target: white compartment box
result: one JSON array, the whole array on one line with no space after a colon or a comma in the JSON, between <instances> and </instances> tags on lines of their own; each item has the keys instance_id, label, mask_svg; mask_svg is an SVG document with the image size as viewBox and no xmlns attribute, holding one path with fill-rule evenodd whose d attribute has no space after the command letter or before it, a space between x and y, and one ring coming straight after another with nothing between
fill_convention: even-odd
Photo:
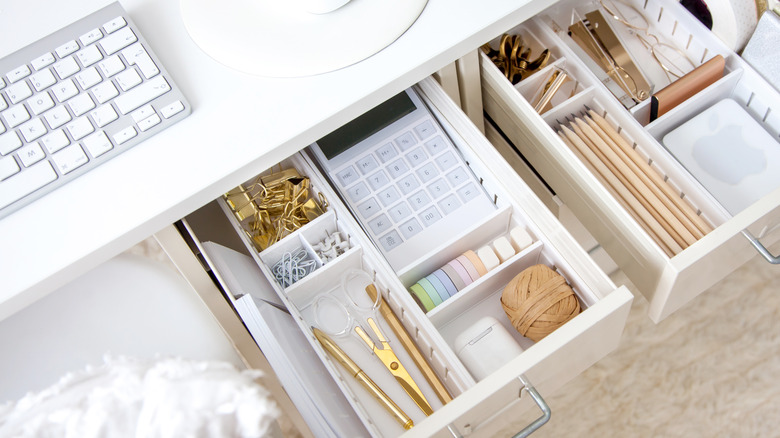
<instances>
[{"instance_id":1,"label":"white compartment box","mask_svg":"<svg viewBox=\"0 0 780 438\"><path fill-rule=\"evenodd\" d=\"M615 85L593 63L566 33L572 19L599 7L599 2L560 2L506 33L523 35L535 54L547 47L552 51L551 64L562 66L577 80L577 86L573 93L560 97L549 111L539 115L529 102L532 91L542 81L534 76L513 86L485 54L481 54L482 89L485 111L517 149L588 229L648 300L650 319L658 322L722 279L759 252L772 264L780 261L771 253L780 238L780 188L775 189L737 214L731 216L661 144L664 135L714 103L726 98L734 99L769 133L776 137L780 134L780 95L735 54L731 52L677 2L665 0L627 1L649 18L650 31L675 44L698 65L718 54L727 59L723 78L649 124L650 99L635 105L625 105L610 91ZM671 185L683 200L690 203L715 229L673 257L664 251L623 205L615 194L557 135L555 129L570 116L583 114L587 107L604 116ZM669 83L658 71L650 75L656 91ZM642 65L655 65L646 49Z\"/></svg>"},{"instance_id":2,"label":"white compartment box","mask_svg":"<svg viewBox=\"0 0 780 438\"><path fill-rule=\"evenodd\" d=\"M236 347L243 356L262 364L263 352L250 342L237 314L224 311L225 305L240 298L206 283L206 271L218 269L202 256L203 264L195 262L203 251L202 242L212 241L253 257L263 273L266 284L287 307L301 331L354 410L356 420L373 436L452 436L452 431L470 431L473 436L493 436L520 410L534 406L530 397L519 397L524 388L534 387L543 395L556 391L618 346L633 296L625 287L616 287L591 259L441 88L430 77L419 84L420 91L486 189L494 196L498 211L481 225L461 232L461 238L441 245L419 260L417 267L397 277L305 154L297 154L284 161L312 179L313 190L323 193L331 203L327 213L277 244L295 246L311 240L317 229L336 227L348 235L352 249L286 289L273 280L268 267L274 247L260 253L254 250L243 232L237 232L235 218L222 212L217 200L182 220L177 229L160 233L159 240L188 278L192 278L205 301L216 310L215 315L237 341ZM427 398L436 411L427 418L407 403L404 408L416 424L406 433L353 378L331 359L311 333L312 312L318 296L338 293L336 286L345 272L356 267L372 274L380 291L454 398L444 406L432 395ZM505 284L521 270L539 262L555 268L573 288L584 311L546 337L535 343L520 336L509 323L497 300ZM415 302L407 290L418 278L465 251L488 244L521 224L536 241L427 314ZM524 350L490 375L478 381L471 375L454 351L457 335L474 320L489 316L500 320ZM403 349L396 345L394 349L411 374L415 364L406 361ZM370 360L360 363L372 376L380 374ZM425 394L431 393L423 379L415 378ZM359 345L342 344L357 357ZM288 409L295 405L282 395ZM383 388L393 386L376 378ZM404 399L396 391L391 398Z\"/></svg>"}]
</instances>

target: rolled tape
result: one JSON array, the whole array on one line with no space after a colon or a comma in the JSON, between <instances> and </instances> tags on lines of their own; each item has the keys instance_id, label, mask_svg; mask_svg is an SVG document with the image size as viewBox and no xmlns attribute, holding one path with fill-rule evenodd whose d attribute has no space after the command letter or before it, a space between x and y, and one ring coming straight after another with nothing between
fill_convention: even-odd
<instances>
[{"instance_id":1,"label":"rolled tape","mask_svg":"<svg viewBox=\"0 0 780 438\"><path fill-rule=\"evenodd\" d=\"M742 50L752 34L758 22L759 16L759 7L756 1L736 0L707 0L706 4L712 16L713 23L712 32L732 50L738 52Z\"/></svg>"},{"instance_id":2,"label":"rolled tape","mask_svg":"<svg viewBox=\"0 0 780 438\"><path fill-rule=\"evenodd\" d=\"M424 310L427 312L431 311L435 307L432 300L427 293L418 282L410 287L410 291L417 299L422 305Z\"/></svg>"},{"instance_id":3,"label":"rolled tape","mask_svg":"<svg viewBox=\"0 0 780 438\"><path fill-rule=\"evenodd\" d=\"M439 298L439 303L436 303L436 300L434 300L434 304L438 305L439 304L446 300L450 297L444 285L437 276L431 274L424 278L430 282Z\"/></svg>"},{"instance_id":4,"label":"rolled tape","mask_svg":"<svg viewBox=\"0 0 780 438\"><path fill-rule=\"evenodd\" d=\"M471 250L467 250L463 255L467 257L472 263L477 270L480 276L487 274L488 270L483 262L475 252Z\"/></svg>"},{"instance_id":5,"label":"rolled tape","mask_svg":"<svg viewBox=\"0 0 780 438\"><path fill-rule=\"evenodd\" d=\"M418 283L424 290L427 296L432 300L434 307L441 304L442 300L439 294L433 284L429 281L427 277L419 280Z\"/></svg>"},{"instance_id":6,"label":"rolled tape","mask_svg":"<svg viewBox=\"0 0 780 438\"><path fill-rule=\"evenodd\" d=\"M449 261L448 265L452 267L461 278L463 281L465 287L471 284L472 281L466 270L460 262L456 259Z\"/></svg>"},{"instance_id":7,"label":"rolled tape","mask_svg":"<svg viewBox=\"0 0 780 438\"><path fill-rule=\"evenodd\" d=\"M442 269L438 269L431 275L435 275L441 282L445 288L448 295L450 297L454 296L458 290L455 285L446 273Z\"/></svg>"},{"instance_id":8,"label":"rolled tape","mask_svg":"<svg viewBox=\"0 0 780 438\"><path fill-rule=\"evenodd\" d=\"M473 282L479 279L480 275L477 271L476 267L473 264L465 255L461 255L456 258L457 261L461 263L461 264L466 270L469 276Z\"/></svg>"},{"instance_id":9,"label":"rolled tape","mask_svg":"<svg viewBox=\"0 0 780 438\"><path fill-rule=\"evenodd\" d=\"M447 275L455 286L456 290L459 291L467 287L462 278L456 271L453 267L448 264L443 266L442 266L441 270Z\"/></svg>"}]
</instances>

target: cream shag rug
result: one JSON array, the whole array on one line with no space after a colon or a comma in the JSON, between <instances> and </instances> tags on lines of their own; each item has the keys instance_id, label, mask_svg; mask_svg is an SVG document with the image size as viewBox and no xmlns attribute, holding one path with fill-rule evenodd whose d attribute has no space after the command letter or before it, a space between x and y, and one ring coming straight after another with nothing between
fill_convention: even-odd
<instances>
[{"instance_id":1,"label":"cream shag rug","mask_svg":"<svg viewBox=\"0 0 780 438\"><path fill-rule=\"evenodd\" d=\"M780 266L773 266L758 256L656 326L647 316L648 302L633 290L635 298L620 345L617 349L554 394L545 397L552 409L552 419L536 433L534 437L743 437L780 437L780 286ZM630 284L619 274L612 278L618 284Z\"/></svg>"}]
</instances>

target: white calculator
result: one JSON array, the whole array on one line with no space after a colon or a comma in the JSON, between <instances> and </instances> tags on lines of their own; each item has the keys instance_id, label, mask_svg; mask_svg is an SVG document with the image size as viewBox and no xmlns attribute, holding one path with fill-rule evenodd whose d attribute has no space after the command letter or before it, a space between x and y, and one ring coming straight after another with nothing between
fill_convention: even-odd
<instances>
[{"instance_id":1,"label":"white calculator","mask_svg":"<svg viewBox=\"0 0 780 438\"><path fill-rule=\"evenodd\" d=\"M449 138L416 92L410 88L388 100L313 144L312 151L351 211L397 273L442 244L453 239L494 212L496 207Z\"/></svg>"}]
</instances>

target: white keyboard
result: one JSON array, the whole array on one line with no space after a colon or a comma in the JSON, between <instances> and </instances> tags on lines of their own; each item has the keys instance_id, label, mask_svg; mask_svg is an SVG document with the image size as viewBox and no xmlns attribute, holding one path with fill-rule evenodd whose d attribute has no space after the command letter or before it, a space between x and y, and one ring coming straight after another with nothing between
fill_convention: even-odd
<instances>
[{"instance_id":1,"label":"white keyboard","mask_svg":"<svg viewBox=\"0 0 780 438\"><path fill-rule=\"evenodd\" d=\"M177 122L191 113L190 106L119 3L114 3L39 40L0 60L0 184L0 218L5 216Z\"/></svg>"}]
</instances>

